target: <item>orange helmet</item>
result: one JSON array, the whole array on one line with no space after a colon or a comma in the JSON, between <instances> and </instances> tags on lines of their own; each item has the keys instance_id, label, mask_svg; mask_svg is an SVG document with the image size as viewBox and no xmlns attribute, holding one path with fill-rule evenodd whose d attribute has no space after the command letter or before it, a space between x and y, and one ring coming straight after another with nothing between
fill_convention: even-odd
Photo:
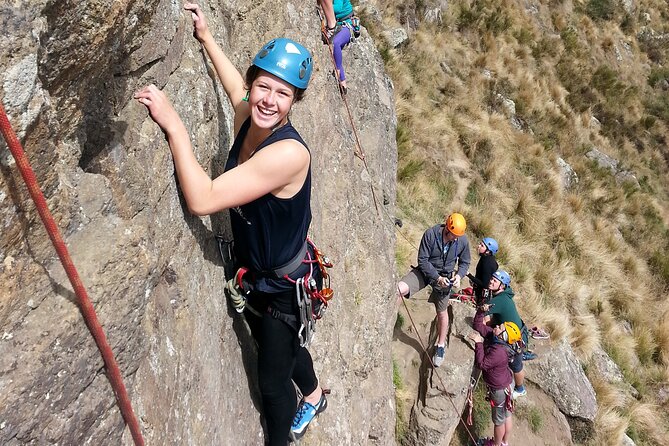
<instances>
[{"instance_id":1,"label":"orange helmet","mask_svg":"<svg viewBox=\"0 0 669 446\"><path fill-rule=\"evenodd\" d=\"M446 229L450 232L459 237L465 234L466 225L466 221L463 215L459 213L452 213L447 217L446 222Z\"/></svg>"}]
</instances>

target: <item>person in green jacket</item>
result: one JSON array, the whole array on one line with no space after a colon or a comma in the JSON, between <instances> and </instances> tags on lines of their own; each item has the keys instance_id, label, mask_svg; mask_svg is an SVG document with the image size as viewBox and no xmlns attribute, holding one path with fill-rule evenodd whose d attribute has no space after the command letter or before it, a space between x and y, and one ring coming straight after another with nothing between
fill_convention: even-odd
<instances>
[{"instance_id":1,"label":"person in green jacket","mask_svg":"<svg viewBox=\"0 0 669 446\"><path fill-rule=\"evenodd\" d=\"M482 308L487 312L483 322L490 326L495 326L508 322L512 322L522 330L524 324L513 301L514 293L510 285L511 281L510 275L505 270L499 270L495 272L490 280L488 287L492 295L490 299ZM509 366L514 373L515 388L513 392L513 399L521 396L525 396L527 392L524 386L524 380L525 372L523 368L523 360L522 351L518 351L510 360Z\"/></svg>"}]
</instances>

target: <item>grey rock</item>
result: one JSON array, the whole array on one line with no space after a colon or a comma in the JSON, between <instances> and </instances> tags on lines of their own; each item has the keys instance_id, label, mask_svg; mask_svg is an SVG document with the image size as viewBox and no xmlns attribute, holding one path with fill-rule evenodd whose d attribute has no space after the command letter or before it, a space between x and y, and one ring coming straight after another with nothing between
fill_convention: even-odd
<instances>
[{"instance_id":1,"label":"grey rock","mask_svg":"<svg viewBox=\"0 0 669 446\"><path fill-rule=\"evenodd\" d=\"M483 69L482 68L481 73L484 77L485 78L489 80L493 79L493 75L491 70L487 69Z\"/></svg>"},{"instance_id":2,"label":"grey rock","mask_svg":"<svg viewBox=\"0 0 669 446\"><path fill-rule=\"evenodd\" d=\"M591 116L589 124L589 127L597 131L599 131L601 128L601 123L596 117L592 116Z\"/></svg>"},{"instance_id":3,"label":"grey rock","mask_svg":"<svg viewBox=\"0 0 669 446\"><path fill-rule=\"evenodd\" d=\"M597 349L593 354L592 361L595 368L606 381L610 383L620 383L624 381L624 377L618 366L610 357L607 353L600 349Z\"/></svg>"},{"instance_id":4,"label":"grey rock","mask_svg":"<svg viewBox=\"0 0 669 446\"><path fill-rule=\"evenodd\" d=\"M657 85L664 91L669 90L669 81L666 79L661 79L663 80L659 81Z\"/></svg>"},{"instance_id":5,"label":"grey rock","mask_svg":"<svg viewBox=\"0 0 669 446\"><path fill-rule=\"evenodd\" d=\"M515 102L512 100L498 93L497 98L501 101L502 107L506 115L510 117L515 116L516 112Z\"/></svg>"},{"instance_id":6,"label":"grey rock","mask_svg":"<svg viewBox=\"0 0 669 446\"><path fill-rule=\"evenodd\" d=\"M600 151L596 148L592 148L591 150L586 153L586 157L592 160L596 161L597 165L601 168L607 169L614 174L617 172L618 162L617 160L607 155Z\"/></svg>"},{"instance_id":7,"label":"grey rock","mask_svg":"<svg viewBox=\"0 0 669 446\"><path fill-rule=\"evenodd\" d=\"M424 15L424 20L426 23L439 24L442 22L442 12L441 8L432 8L430 9L426 9Z\"/></svg>"},{"instance_id":8,"label":"grey rock","mask_svg":"<svg viewBox=\"0 0 669 446\"><path fill-rule=\"evenodd\" d=\"M634 188L639 189L640 185L636 176L633 172L625 170L616 172L615 177L617 183L620 184L626 183L631 184Z\"/></svg>"},{"instance_id":9,"label":"grey rock","mask_svg":"<svg viewBox=\"0 0 669 446\"><path fill-rule=\"evenodd\" d=\"M659 402L664 405L668 403L669 403L669 385L663 385L658 391L658 402Z\"/></svg>"},{"instance_id":10,"label":"grey rock","mask_svg":"<svg viewBox=\"0 0 669 446\"><path fill-rule=\"evenodd\" d=\"M560 176L562 181L562 185L565 190L569 190L578 183L579 179L576 173L571 166L565 160L558 156L557 162L560 172Z\"/></svg>"},{"instance_id":11,"label":"grey rock","mask_svg":"<svg viewBox=\"0 0 669 446\"><path fill-rule=\"evenodd\" d=\"M254 350L244 321L229 308L221 289L226 279L212 234L230 232L227 212L202 218L190 215L183 205L164 135L131 96L140 87L152 81L167 93L191 134L196 157L213 176L221 172L232 137L232 110L191 32L190 17L172 0L86 0L74 3L37 0L9 10L0 38L0 84L18 130L24 129L23 142L55 218L116 356L147 444L168 445L197 444L263 444ZM371 173L364 173L349 147L353 146L346 114L335 106L326 113L312 112L339 101L336 85L324 70L315 72L306 98L292 109L292 120L310 146L314 173L311 236L336 263L332 274L337 296L320 325L311 351L323 385L336 389L329 404L340 408L310 427L305 444L393 444L394 415L389 343L396 310L386 302L393 294L394 230L379 224L369 186L385 191L394 208L396 160L393 91L373 42L365 34L346 51L351 107ZM94 341L85 326L65 274L23 186L0 178L0 243L3 304L0 308L0 444L131 444ZM321 43L304 21L313 19L313 3L272 1L259 8L252 0L226 1L204 5L211 29L234 64L243 71L268 35L289 34L315 51ZM361 261L371 251L379 262Z\"/></svg>"},{"instance_id":12,"label":"grey rock","mask_svg":"<svg viewBox=\"0 0 669 446\"><path fill-rule=\"evenodd\" d=\"M597 403L594 391L570 345L565 340L549 348L535 350L539 355L537 359L524 363L527 370L527 379L537 385L550 396L552 397L560 411L567 417L572 430L572 435L575 442L583 442L594 435L594 422L597 411Z\"/></svg>"},{"instance_id":13,"label":"grey rock","mask_svg":"<svg viewBox=\"0 0 669 446\"><path fill-rule=\"evenodd\" d=\"M452 70L448 64L444 61L443 61L439 63L440 67L445 74L449 75L453 74Z\"/></svg>"},{"instance_id":14,"label":"grey rock","mask_svg":"<svg viewBox=\"0 0 669 446\"><path fill-rule=\"evenodd\" d=\"M419 395L411 413L409 437L406 444L419 445L441 445L446 446L450 444L454 432L459 422L459 415L465 403L467 390L472 372L473 362L473 351L465 338L472 330L471 326L474 310L470 305L455 302L452 306L451 330L446 351L446 359L441 367L433 370L425 359L420 369ZM436 337L436 324L433 323L428 345L433 345Z\"/></svg>"},{"instance_id":15,"label":"grey rock","mask_svg":"<svg viewBox=\"0 0 669 446\"><path fill-rule=\"evenodd\" d=\"M621 446L636 446L635 442L626 434L624 434L623 437L621 444Z\"/></svg>"},{"instance_id":16,"label":"grey rock","mask_svg":"<svg viewBox=\"0 0 669 446\"><path fill-rule=\"evenodd\" d=\"M650 14L651 13L646 12L642 14L641 15L641 20L644 24L648 24L651 22L652 18Z\"/></svg>"},{"instance_id":17,"label":"grey rock","mask_svg":"<svg viewBox=\"0 0 669 446\"><path fill-rule=\"evenodd\" d=\"M403 28L395 28L390 30L384 31L382 34L385 39L389 45L393 48L397 48L404 44L408 41L409 37L407 31Z\"/></svg>"},{"instance_id":18,"label":"grey rock","mask_svg":"<svg viewBox=\"0 0 669 446\"><path fill-rule=\"evenodd\" d=\"M621 0L621 3L624 9L628 14L632 14L634 11L636 7L634 0Z\"/></svg>"}]
</instances>

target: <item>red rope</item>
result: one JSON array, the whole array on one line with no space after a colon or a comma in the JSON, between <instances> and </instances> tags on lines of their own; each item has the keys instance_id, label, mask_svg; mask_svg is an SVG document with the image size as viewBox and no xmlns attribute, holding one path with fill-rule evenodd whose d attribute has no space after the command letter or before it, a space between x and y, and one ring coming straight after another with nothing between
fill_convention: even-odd
<instances>
[{"instance_id":1,"label":"red rope","mask_svg":"<svg viewBox=\"0 0 669 446\"><path fill-rule=\"evenodd\" d=\"M77 301L85 322L96 343L103 358L109 379L122 415L129 428L136 446L143 446L144 442L123 381L119 368L115 360L113 352L108 343L93 306L82 283L57 226L49 210L44 196L39 186L33 170L1 104L0 105L0 129L14 158L38 212L70 281L77 297Z\"/></svg>"}]
</instances>

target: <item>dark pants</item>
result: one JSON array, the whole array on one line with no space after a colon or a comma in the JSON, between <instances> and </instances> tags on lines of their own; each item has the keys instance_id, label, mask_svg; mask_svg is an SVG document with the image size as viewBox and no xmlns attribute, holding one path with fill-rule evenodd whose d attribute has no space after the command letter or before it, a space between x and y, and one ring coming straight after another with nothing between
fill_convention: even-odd
<instances>
[{"instance_id":1,"label":"dark pants","mask_svg":"<svg viewBox=\"0 0 669 446\"><path fill-rule=\"evenodd\" d=\"M271 316L267 311L267 306L271 304L273 308L288 314L298 314L294 291L280 293L253 293L248 303L262 314L262 319L246 310L245 315L258 346L258 370L259 382L267 428L269 445L277 445L286 446L290 429L297 407L297 397L293 381L304 396L316 390L318 383L313 367L312 359L307 349L300 346L296 330L286 323Z\"/></svg>"}]
</instances>

